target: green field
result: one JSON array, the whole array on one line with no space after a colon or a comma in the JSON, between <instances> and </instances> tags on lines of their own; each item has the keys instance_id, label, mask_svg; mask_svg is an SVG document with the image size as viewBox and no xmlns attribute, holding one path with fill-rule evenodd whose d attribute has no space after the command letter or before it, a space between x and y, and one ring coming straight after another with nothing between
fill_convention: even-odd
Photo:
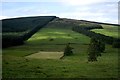
<instances>
[{"instance_id":1,"label":"green field","mask_svg":"<svg viewBox=\"0 0 120 80\"><path fill-rule=\"evenodd\" d=\"M90 38L81 34L71 31L73 30L67 29L63 29L51 28L47 27L42 29L32 36L24 45L11 47L3 49L3 78L117 78L118 76L118 49L114 48L113 49L111 45L106 45L106 49L104 53L102 53L102 56L98 58L98 61L96 62L87 62L88 53L87 51L88 45L90 41ZM26 56L29 56L37 53L41 51L46 52L63 52L65 47L67 43L71 43L71 45L70 46L74 48L73 51L74 55L73 56L69 56L63 58L65 59L42 59L30 58L26 58Z\"/></svg>"},{"instance_id":2,"label":"green field","mask_svg":"<svg viewBox=\"0 0 120 80\"><path fill-rule=\"evenodd\" d=\"M97 33L103 34L107 36L115 37L116 38L120 38L120 36L117 34L119 34L119 30L120 30L119 26L106 25L102 25L103 29L96 29L90 30Z\"/></svg>"},{"instance_id":3,"label":"green field","mask_svg":"<svg viewBox=\"0 0 120 80\"><path fill-rule=\"evenodd\" d=\"M45 52L41 51L27 56L25 57L29 59L31 58L34 59L59 59L63 56L63 52Z\"/></svg>"}]
</instances>

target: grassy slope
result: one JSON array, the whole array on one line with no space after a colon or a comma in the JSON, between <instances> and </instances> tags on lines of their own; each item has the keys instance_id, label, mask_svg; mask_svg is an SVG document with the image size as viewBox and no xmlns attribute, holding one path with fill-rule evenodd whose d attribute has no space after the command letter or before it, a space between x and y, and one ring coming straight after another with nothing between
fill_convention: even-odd
<instances>
[{"instance_id":1,"label":"grassy slope","mask_svg":"<svg viewBox=\"0 0 120 80\"><path fill-rule=\"evenodd\" d=\"M118 29L119 31L119 26L113 26L107 25L103 25L101 26L105 29L96 29L90 30L95 32L98 33L103 34L107 36L115 37L116 38L120 38L119 34L118 36L119 32Z\"/></svg>"},{"instance_id":2,"label":"grassy slope","mask_svg":"<svg viewBox=\"0 0 120 80\"><path fill-rule=\"evenodd\" d=\"M8 48L3 50L4 55L8 55L9 53L9 55L24 56L29 55L29 54L37 52L41 50L42 51L63 51L65 46L68 42L73 43L72 45L78 45L79 47L79 44L87 44L89 43L89 38L81 34L74 32L70 30L59 29L58 31L58 29L44 28L32 36L32 38L31 38L27 41L25 45L17 46ZM50 39L55 39L52 41L50 41ZM83 46L85 45L81 45Z\"/></svg>"},{"instance_id":3,"label":"grassy slope","mask_svg":"<svg viewBox=\"0 0 120 80\"><path fill-rule=\"evenodd\" d=\"M59 77L72 78L115 78L119 75L117 75L118 69L118 58L117 49L115 49L108 45L106 46L106 50L104 54L103 52L103 56L98 59L98 62L88 63L87 62L87 49L89 41L89 38L83 35L72 31L68 29L59 29L43 28L42 30L38 32L34 35L27 41L25 45L24 45L3 49L3 77L16 77L20 78L25 77L31 77L35 78L36 77L40 78L47 77L51 77L56 78L54 77L61 78ZM74 55L72 56L65 57L65 58L61 60L51 59L47 60L49 59L44 60L42 59L26 59L25 56L28 55L41 51L63 51L65 47L65 44L69 42L73 43L75 43L70 46L74 48ZM51 38L55 40L51 41L50 40Z\"/></svg>"}]
</instances>

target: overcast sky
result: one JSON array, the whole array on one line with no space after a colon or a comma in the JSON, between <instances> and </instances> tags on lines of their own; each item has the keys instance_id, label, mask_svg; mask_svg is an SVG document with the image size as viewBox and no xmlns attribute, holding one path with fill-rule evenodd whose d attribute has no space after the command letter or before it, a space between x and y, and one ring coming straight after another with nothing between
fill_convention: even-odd
<instances>
[{"instance_id":1,"label":"overcast sky","mask_svg":"<svg viewBox=\"0 0 120 80\"><path fill-rule=\"evenodd\" d=\"M52 16L50 15L57 16L63 18L69 18L81 20L87 20L103 22L114 23L118 23L118 1L120 0L27 0L29 1L23 0L2 0L2 3L0 3L0 7L2 7L1 12L2 10L2 14L0 15L0 19L9 18L19 17L32 16Z\"/></svg>"}]
</instances>

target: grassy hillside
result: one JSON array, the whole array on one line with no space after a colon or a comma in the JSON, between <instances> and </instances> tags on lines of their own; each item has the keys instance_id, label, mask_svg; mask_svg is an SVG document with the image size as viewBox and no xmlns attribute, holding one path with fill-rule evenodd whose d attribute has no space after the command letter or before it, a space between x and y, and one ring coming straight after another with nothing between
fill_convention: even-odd
<instances>
[{"instance_id":1,"label":"grassy hillside","mask_svg":"<svg viewBox=\"0 0 120 80\"><path fill-rule=\"evenodd\" d=\"M5 54L18 55L20 54L20 56L23 56L33 53L40 51L63 51L65 46L67 43L71 43L71 45L78 45L78 47L80 43L81 44L85 45L85 46L89 44L89 37L83 35L72 31L72 30L57 29L53 28L55 29L48 28L44 28L35 34L27 41L26 42L24 45L18 46L13 47L5 49L3 51L4 53ZM11 53L8 52L11 51L15 51ZM10 48L15 48L14 50ZM53 39L53 41L50 40ZM26 52L26 54L23 53ZM29 52L28 50L29 48ZM5 53L4 51L5 50ZM16 53L17 52L19 53Z\"/></svg>"},{"instance_id":2,"label":"grassy hillside","mask_svg":"<svg viewBox=\"0 0 120 80\"><path fill-rule=\"evenodd\" d=\"M87 43L88 43L88 39L85 38L89 38L81 34L77 33L74 32L74 31L67 29L69 30L64 29L60 29L54 28L52 29L48 27L49 28L45 28L41 30L41 31L36 34L32 36L33 37L29 39L28 42L32 42L35 41L37 45L38 44L40 43L45 44L65 44L70 42L71 43L75 44L84 43L82 44ZM49 41L52 39L53 39L53 41Z\"/></svg>"},{"instance_id":3,"label":"grassy hillside","mask_svg":"<svg viewBox=\"0 0 120 80\"><path fill-rule=\"evenodd\" d=\"M87 61L88 54L87 51L88 46L90 39L90 38L81 34L75 32L69 29L59 28L57 27L62 27L53 23L52 22L53 27L49 24L31 37L29 40L27 40L25 44L20 46L11 47L4 49L3 50L3 78L117 78L118 76L118 56L117 49L113 48L109 45L106 45L106 49L104 53L102 53L102 57L99 57L98 61L97 62L89 63ZM68 42L72 43L69 45L74 48L73 51L74 55L72 56L64 57L64 59L41 59L27 58L25 57L40 51L49 52L63 52L65 47ZM69 27L69 26L70 25L66 26Z\"/></svg>"},{"instance_id":4,"label":"grassy hillside","mask_svg":"<svg viewBox=\"0 0 120 80\"><path fill-rule=\"evenodd\" d=\"M85 49L83 51L83 48L79 48L80 51L73 56L66 57L62 60L50 59L27 59L24 57L12 56L8 55L4 55L3 58L3 74L3 78L37 78L71 78L117 78L118 76L118 63L117 54L117 50L114 49L108 46L106 52L108 53L102 54L104 55L100 58L99 58L98 62L88 63L87 64L86 54L87 56ZM82 47L80 46L79 46L77 47Z\"/></svg>"},{"instance_id":5,"label":"grassy hillside","mask_svg":"<svg viewBox=\"0 0 120 80\"><path fill-rule=\"evenodd\" d=\"M107 36L115 37L116 38L120 38L119 34L118 36L120 28L119 26L106 25L102 25L103 29L96 29L90 30L95 32L98 33L103 34Z\"/></svg>"}]
</instances>

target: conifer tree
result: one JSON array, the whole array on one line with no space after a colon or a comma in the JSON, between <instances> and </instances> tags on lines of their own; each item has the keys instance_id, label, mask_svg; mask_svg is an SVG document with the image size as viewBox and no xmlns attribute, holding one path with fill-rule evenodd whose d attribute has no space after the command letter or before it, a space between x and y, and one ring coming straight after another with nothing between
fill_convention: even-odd
<instances>
[{"instance_id":1,"label":"conifer tree","mask_svg":"<svg viewBox=\"0 0 120 80\"><path fill-rule=\"evenodd\" d=\"M91 39L88 50L88 61L97 61L97 57L98 49L98 44L96 39L92 38Z\"/></svg>"},{"instance_id":2,"label":"conifer tree","mask_svg":"<svg viewBox=\"0 0 120 80\"><path fill-rule=\"evenodd\" d=\"M64 56L68 56L73 54L73 53L72 49L74 48L70 47L70 43L68 43L65 48L64 52Z\"/></svg>"},{"instance_id":3,"label":"conifer tree","mask_svg":"<svg viewBox=\"0 0 120 80\"><path fill-rule=\"evenodd\" d=\"M88 61L97 61L97 57L102 55L101 54L103 51L104 53L105 47L105 43L101 41L94 38L91 38L91 39L88 50Z\"/></svg>"}]
</instances>

